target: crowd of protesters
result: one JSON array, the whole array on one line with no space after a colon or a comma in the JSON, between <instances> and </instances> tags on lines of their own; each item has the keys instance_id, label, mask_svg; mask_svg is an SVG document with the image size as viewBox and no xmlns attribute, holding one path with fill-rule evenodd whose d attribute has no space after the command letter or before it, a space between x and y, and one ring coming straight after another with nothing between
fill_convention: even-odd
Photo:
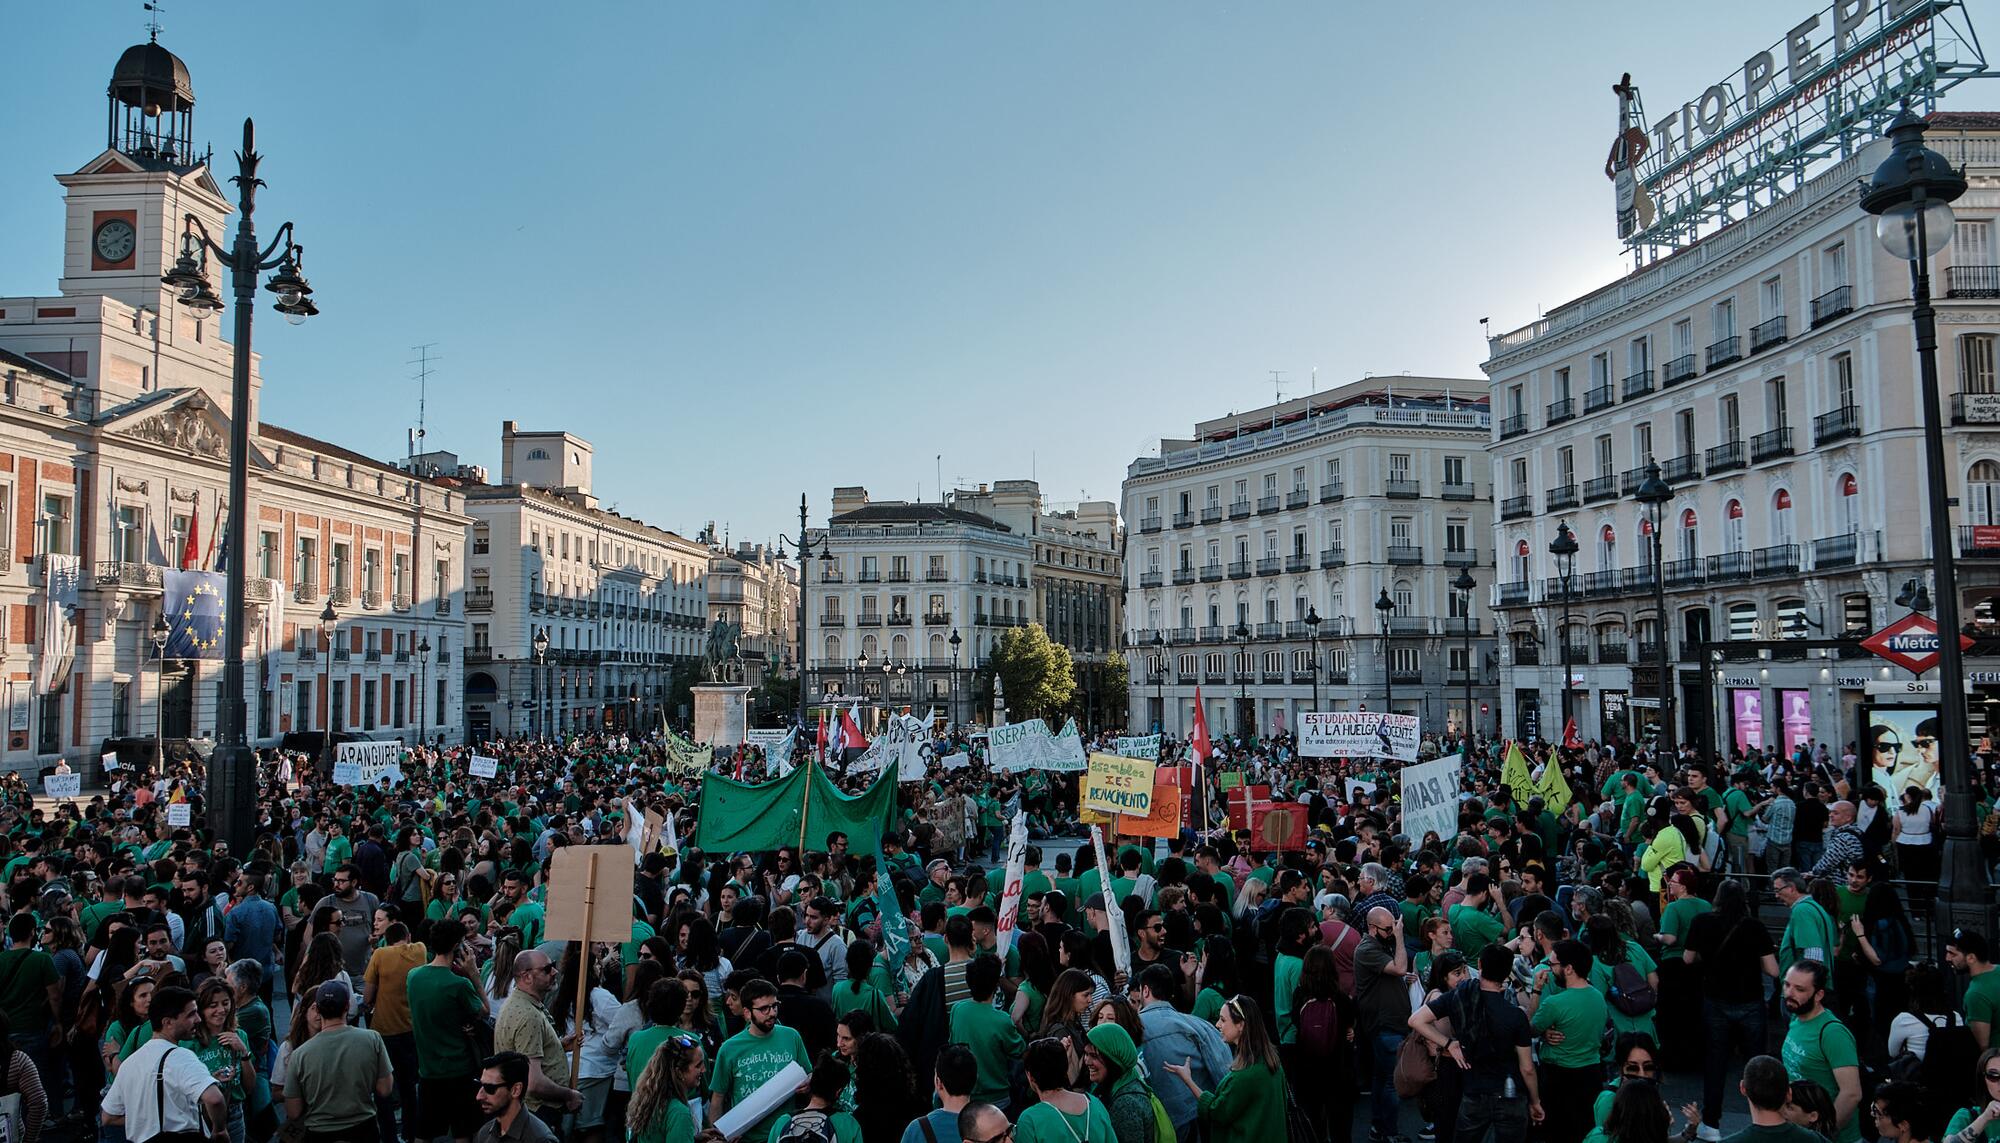
<instances>
[{"instance_id":1,"label":"crowd of protesters","mask_svg":"<svg viewBox=\"0 0 2000 1143\"><path fill-rule=\"evenodd\" d=\"M701 778L666 741L595 737L482 744L498 772L474 778L467 748L411 750L396 782L346 787L301 756L265 759L252 846L236 854L207 827L198 765L112 773L108 792L51 805L10 781L0 792L0 878L9 912L0 964L0 1023L15 1051L0 1076L0 1110L26 1143L96 1134L107 1143L392 1143L445 1138L688 1143L795 1064L798 1086L733 1135L760 1143L1302 1143L1306 1140L1450 1143L1664 1143L1670 1134L1715 1141L1730 1113L1748 1142L2000 1140L2000 1047L1990 1044L2000 990L1985 932L1945 933L1942 962L1925 961L1911 918L1937 877L1941 810L1928 790L1880 790L1848 749L1668 758L1626 745L1530 750L1532 781L1506 781L1501 743L1425 742L1461 759L1455 835L1403 833L1393 761L1301 758L1289 737L1219 742L1193 765L1185 826L1176 838L1111 837L1107 869L1079 839L1076 774L991 771L978 738L946 735L924 780L901 784L894 820L866 838L835 834L763 853L701 852ZM599 945L549 939L549 872L560 847L630 841L646 813L671 825L638 840L629 940ZM1306 815L1306 843L1278 851L1254 843L1227 790L1255 786ZM1002 922L1008 830L1018 814L1030 825L1017 914ZM1660 1083L1668 1070L1701 1075L1701 1100L1669 1109ZM747 748L714 759L722 773L760 778L776 763ZM831 759L819 763L851 791L877 780ZM1973 789L1983 845L1993 845L1991 800ZM1168 739L1162 764L1187 765L1189 744Z\"/></svg>"}]
</instances>

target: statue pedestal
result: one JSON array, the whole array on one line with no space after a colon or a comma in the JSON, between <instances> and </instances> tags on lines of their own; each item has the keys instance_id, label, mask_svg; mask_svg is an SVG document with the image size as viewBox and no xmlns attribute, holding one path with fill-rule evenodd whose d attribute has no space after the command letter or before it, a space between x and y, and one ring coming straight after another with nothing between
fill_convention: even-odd
<instances>
[{"instance_id":1,"label":"statue pedestal","mask_svg":"<svg viewBox=\"0 0 2000 1143\"><path fill-rule=\"evenodd\" d=\"M752 688L742 684L700 684L692 687L694 702L693 720L694 728L693 738L697 742L720 748L739 746L746 740L747 716L747 696Z\"/></svg>"}]
</instances>

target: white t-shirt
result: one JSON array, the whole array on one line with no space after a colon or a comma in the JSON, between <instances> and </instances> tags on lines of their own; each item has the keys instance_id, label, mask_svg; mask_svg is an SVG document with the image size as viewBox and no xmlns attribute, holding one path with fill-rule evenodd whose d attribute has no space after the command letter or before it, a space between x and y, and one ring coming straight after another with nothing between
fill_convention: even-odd
<instances>
[{"instance_id":1,"label":"white t-shirt","mask_svg":"<svg viewBox=\"0 0 2000 1143\"><path fill-rule=\"evenodd\" d=\"M124 1129L127 1139L144 1140L164 1131L208 1133L199 1103L204 1092L216 1083L213 1076L195 1053L155 1037L150 1039L122 1063L100 1106L105 1114L125 1117ZM164 1091L164 1127L161 1122L160 1093Z\"/></svg>"},{"instance_id":2,"label":"white t-shirt","mask_svg":"<svg viewBox=\"0 0 2000 1143\"><path fill-rule=\"evenodd\" d=\"M1927 803L1919 806L1915 813L1908 813L1898 810L1894 816L1899 830L1895 839L1896 844L1921 846L1930 844L1933 816L1933 812Z\"/></svg>"}]
</instances>

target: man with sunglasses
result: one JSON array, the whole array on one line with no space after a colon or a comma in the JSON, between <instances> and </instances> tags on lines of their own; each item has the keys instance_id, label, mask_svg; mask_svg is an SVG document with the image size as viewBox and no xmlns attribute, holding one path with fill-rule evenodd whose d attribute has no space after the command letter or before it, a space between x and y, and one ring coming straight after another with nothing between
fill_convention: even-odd
<instances>
[{"instance_id":1,"label":"man with sunglasses","mask_svg":"<svg viewBox=\"0 0 2000 1143\"><path fill-rule=\"evenodd\" d=\"M547 1013L546 998L558 983L558 969L547 955L529 947L518 954L514 962L515 981L494 1025L494 1047L496 1052L516 1051L527 1057L531 1066L525 1096L529 1109L559 1131L564 1111L578 1109L582 1096L570 1086L570 1067L566 1046Z\"/></svg>"},{"instance_id":2,"label":"man with sunglasses","mask_svg":"<svg viewBox=\"0 0 2000 1143\"><path fill-rule=\"evenodd\" d=\"M959 1114L959 1131L963 1143L1010 1143L1014 1134L1014 1126L1008 1120L1004 1112L990 1104L980 1103L970 1103Z\"/></svg>"},{"instance_id":3,"label":"man with sunglasses","mask_svg":"<svg viewBox=\"0 0 2000 1143\"><path fill-rule=\"evenodd\" d=\"M531 1068L529 1058L517 1052L498 1052L482 1062L482 1071L477 1081L478 1105L490 1118L477 1132L476 1143L553 1143L557 1137L543 1121L526 1111L525 1095L529 1085Z\"/></svg>"}]
</instances>

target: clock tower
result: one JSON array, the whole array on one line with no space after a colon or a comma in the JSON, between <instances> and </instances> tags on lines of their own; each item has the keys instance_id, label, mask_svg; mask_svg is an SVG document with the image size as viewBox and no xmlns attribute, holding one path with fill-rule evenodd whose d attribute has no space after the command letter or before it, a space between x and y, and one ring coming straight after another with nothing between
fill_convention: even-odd
<instances>
[{"instance_id":1,"label":"clock tower","mask_svg":"<svg viewBox=\"0 0 2000 1143\"><path fill-rule=\"evenodd\" d=\"M107 148L73 174L58 176L66 197L66 235L60 292L65 296L107 296L160 318L162 340L217 340L214 329L198 330L203 316L182 311L160 279L178 255L184 217L192 213L218 242L230 241L224 226L231 207L209 169L209 155L192 143L194 95L186 64L154 40L128 48L118 60L107 90Z\"/></svg>"}]
</instances>

